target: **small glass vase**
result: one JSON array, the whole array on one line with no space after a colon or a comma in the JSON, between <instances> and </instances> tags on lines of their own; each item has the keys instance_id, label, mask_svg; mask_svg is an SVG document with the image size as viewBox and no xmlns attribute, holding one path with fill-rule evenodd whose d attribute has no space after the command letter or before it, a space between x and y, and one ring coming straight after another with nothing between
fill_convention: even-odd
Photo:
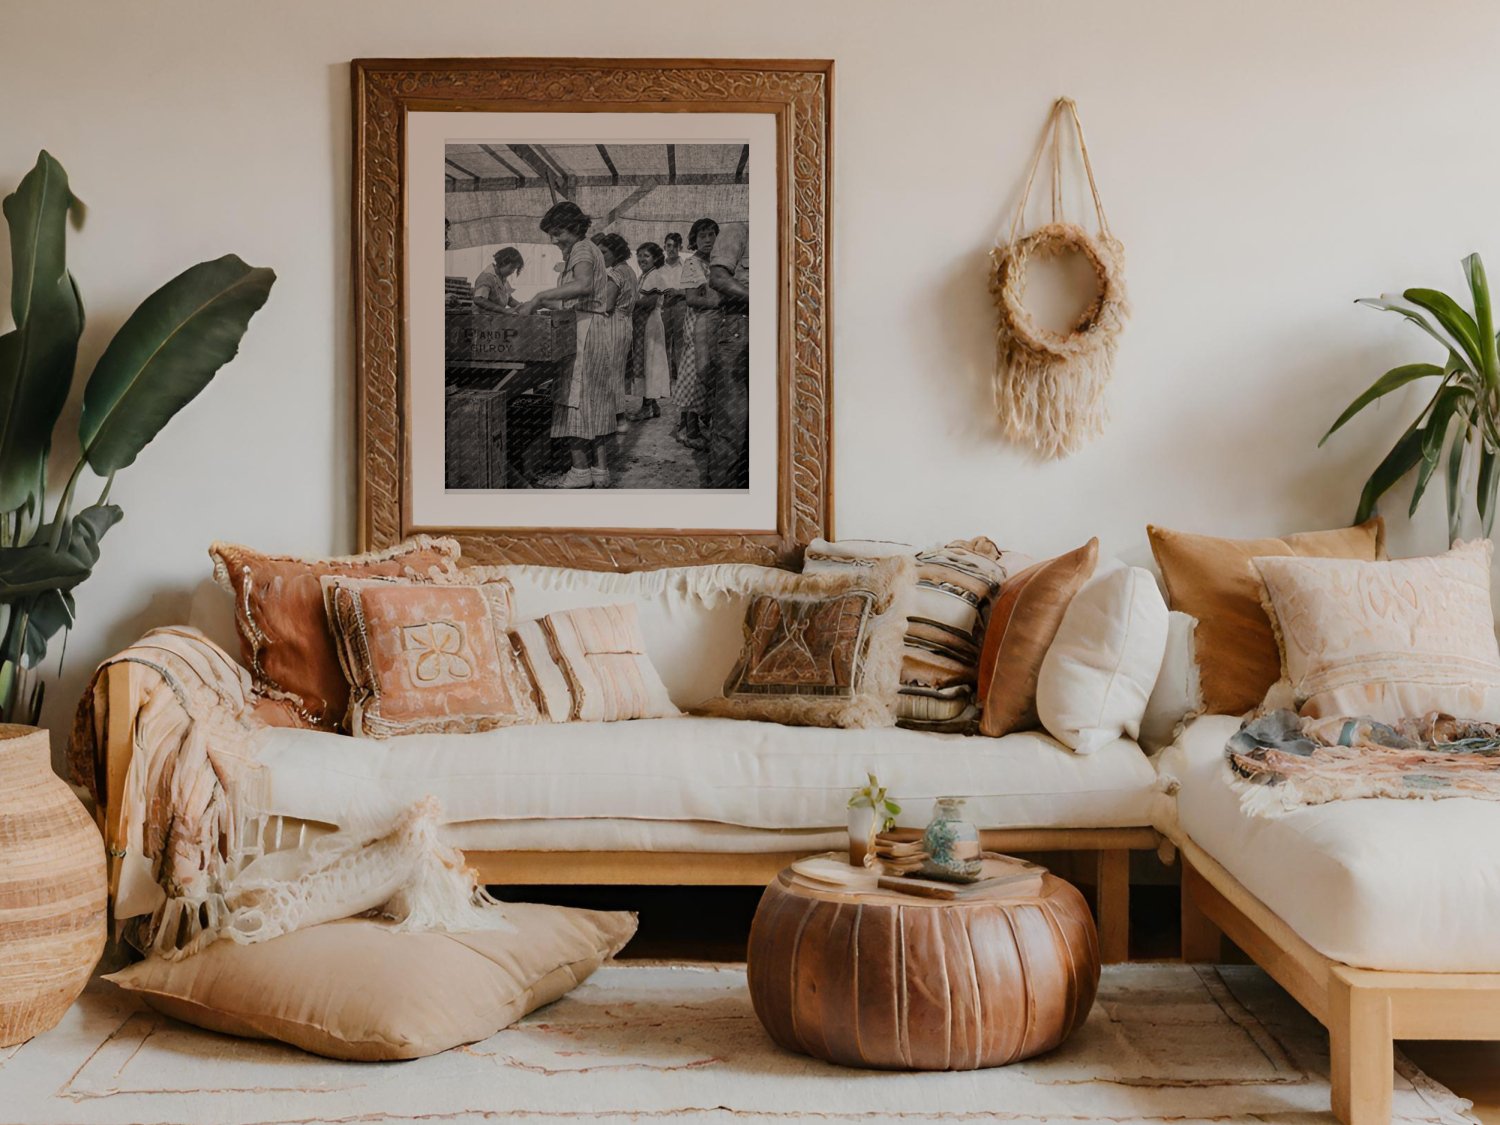
<instances>
[{"instance_id":1,"label":"small glass vase","mask_svg":"<svg viewBox=\"0 0 1500 1125\"><path fill-rule=\"evenodd\" d=\"M923 844L928 856L921 872L928 877L960 882L972 882L978 878L982 867L981 847L977 828L965 818L965 801L960 797L937 798L934 815L924 831Z\"/></svg>"}]
</instances>

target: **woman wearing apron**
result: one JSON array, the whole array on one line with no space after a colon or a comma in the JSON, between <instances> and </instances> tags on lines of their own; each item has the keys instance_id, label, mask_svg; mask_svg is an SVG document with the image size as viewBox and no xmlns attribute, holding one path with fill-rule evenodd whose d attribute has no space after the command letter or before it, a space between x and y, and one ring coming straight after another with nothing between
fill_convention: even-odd
<instances>
[{"instance_id":1,"label":"woman wearing apron","mask_svg":"<svg viewBox=\"0 0 1500 1125\"><path fill-rule=\"evenodd\" d=\"M611 374L611 336L603 322L609 278L601 249L586 237L591 220L572 202L555 203L541 219L540 228L564 254L565 264L559 285L541 292L515 310L521 315L530 315L542 302L555 302L577 313L576 351L569 372L555 380L551 437L566 441L573 465L559 484L565 488L609 487L607 438L616 431L617 400Z\"/></svg>"},{"instance_id":2,"label":"woman wearing apron","mask_svg":"<svg viewBox=\"0 0 1500 1125\"><path fill-rule=\"evenodd\" d=\"M617 429L621 432L629 431L629 423L626 417L626 377L632 346L634 314L639 292L636 276L629 266L630 249L623 237L616 233L600 233L593 238L603 253L612 287L612 294L606 299L607 325L611 334L613 353L612 370L617 396Z\"/></svg>"},{"instance_id":3,"label":"woman wearing apron","mask_svg":"<svg viewBox=\"0 0 1500 1125\"><path fill-rule=\"evenodd\" d=\"M670 395L670 365L662 309L662 295L665 288L662 269L665 260L662 248L657 243L647 242L637 247L637 261L642 273L639 302L637 306L638 342L632 350L640 357L637 386L631 388L642 396L642 403L636 414L629 416L631 421L643 421L660 416L659 400Z\"/></svg>"},{"instance_id":4,"label":"woman wearing apron","mask_svg":"<svg viewBox=\"0 0 1500 1125\"><path fill-rule=\"evenodd\" d=\"M685 295L686 311L683 324L683 350L678 369L678 384L674 395L679 401L681 411L678 429L674 436L693 449L707 449L707 440L702 428L707 405L703 379L710 361L714 311L718 303L717 294L708 287L708 259L719 230L718 224L710 218L701 218L692 225L689 237L689 248L695 252L684 260L680 283Z\"/></svg>"}]
</instances>

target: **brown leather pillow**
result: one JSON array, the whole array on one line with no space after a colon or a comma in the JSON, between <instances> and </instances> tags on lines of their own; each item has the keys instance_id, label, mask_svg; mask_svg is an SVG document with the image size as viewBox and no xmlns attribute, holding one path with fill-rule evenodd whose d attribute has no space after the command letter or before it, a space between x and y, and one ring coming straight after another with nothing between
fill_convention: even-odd
<instances>
[{"instance_id":1,"label":"brown leather pillow","mask_svg":"<svg viewBox=\"0 0 1500 1125\"><path fill-rule=\"evenodd\" d=\"M1236 540L1179 532L1148 525L1147 532L1166 589L1170 608L1198 619L1195 641L1204 708L1207 713L1237 715L1258 707L1281 673L1280 657L1270 622L1262 606L1262 585L1251 559L1258 557L1290 556L1374 561L1385 557L1383 519L1376 517L1355 527L1256 539Z\"/></svg>"},{"instance_id":2,"label":"brown leather pillow","mask_svg":"<svg viewBox=\"0 0 1500 1125\"><path fill-rule=\"evenodd\" d=\"M1006 581L995 601L985 635L978 676L978 691L981 702L980 733L994 737L1040 726L1036 710L1036 690L1041 665L1073 597L1094 572L1099 549L1096 537L1083 546L1062 556L1033 565Z\"/></svg>"},{"instance_id":3,"label":"brown leather pillow","mask_svg":"<svg viewBox=\"0 0 1500 1125\"><path fill-rule=\"evenodd\" d=\"M216 582L233 596L242 657L252 674L257 692L288 704L288 711L310 727L334 731L344 722L349 692L326 615L321 580L323 576L424 578L453 572L460 548L457 541L419 536L384 551L319 560L267 554L242 546L215 542L210 548Z\"/></svg>"}]
</instances>

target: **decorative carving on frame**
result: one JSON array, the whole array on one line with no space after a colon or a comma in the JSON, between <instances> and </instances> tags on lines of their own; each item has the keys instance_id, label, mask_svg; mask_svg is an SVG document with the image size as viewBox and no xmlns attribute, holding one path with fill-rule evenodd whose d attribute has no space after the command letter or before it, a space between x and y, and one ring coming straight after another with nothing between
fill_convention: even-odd
<instances>
[{"instance_id":1,"label":"decorative carving on frame","mask_svg":"<svg viewBox=\"0 0 1500 1125\"><path fill-rule=\"evenodd\" d=\"M362 549L386 547L419 530L453 535L461 541L466 559L484 563L535 563L620 571L729 560L783 565L796 559L802 545L832 530L830 302L831 156L831 61L769 60L392 59L353 62L353 227L359 538ZM455 528L416 526L410 518L406 385L405 234L405 134L407 113L454 111L769 113L776 117L777 192L778 416L775 531L575 528Z\"/></svg>"}]
</instances>

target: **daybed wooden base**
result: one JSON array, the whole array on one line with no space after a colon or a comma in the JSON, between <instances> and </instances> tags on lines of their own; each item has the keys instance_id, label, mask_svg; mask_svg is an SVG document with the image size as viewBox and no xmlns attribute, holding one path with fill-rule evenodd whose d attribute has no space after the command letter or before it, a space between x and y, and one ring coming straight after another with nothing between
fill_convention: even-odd
<instances>
[{"instance_id":1,"label":"daybed wooden base","mask_svg":"<svg viewBox=\"0 0 1500 1125\"><path fill-rule=\"evenodd\" d=\"M750 853L608 851L470 851L465 857L487 885L766 885L788 864L811 853L804 851ZM1129 851L1156 849L1160 839L1152 828L1108 828L1100 829L1008 829L982 832L982 845L989 850L1005 852L1095 852L1095 883L1101 959L1105 964L1128 960L1129 899ZM110 846L118 839L120 799L134 746L135 719L142 690L142 677L154 674L136 663L120 663L107 668L106 784L105 805L97 812L100 825ZM118 860L110 858L110 902L118 885Z\"/></svg>"},{"instance_id":2,"label":"daybed wooden base","mask_svg":"<svg viewBox=\"0 0 1500 1125\"><path fill-rule=\"evenodd\" d=\"M1222 936L1227 936L1279 983L1330 1031L1332 1111L1344 1125L1389 1125L1391 1110L1394 1039L1500 1039L1500 975L1360 970L1321 955L1196 844L1186 840L1179 844L1182 861L1182 953L1184 961L1213 962L1221 959Z\"/></svg>"}]
</instances>

